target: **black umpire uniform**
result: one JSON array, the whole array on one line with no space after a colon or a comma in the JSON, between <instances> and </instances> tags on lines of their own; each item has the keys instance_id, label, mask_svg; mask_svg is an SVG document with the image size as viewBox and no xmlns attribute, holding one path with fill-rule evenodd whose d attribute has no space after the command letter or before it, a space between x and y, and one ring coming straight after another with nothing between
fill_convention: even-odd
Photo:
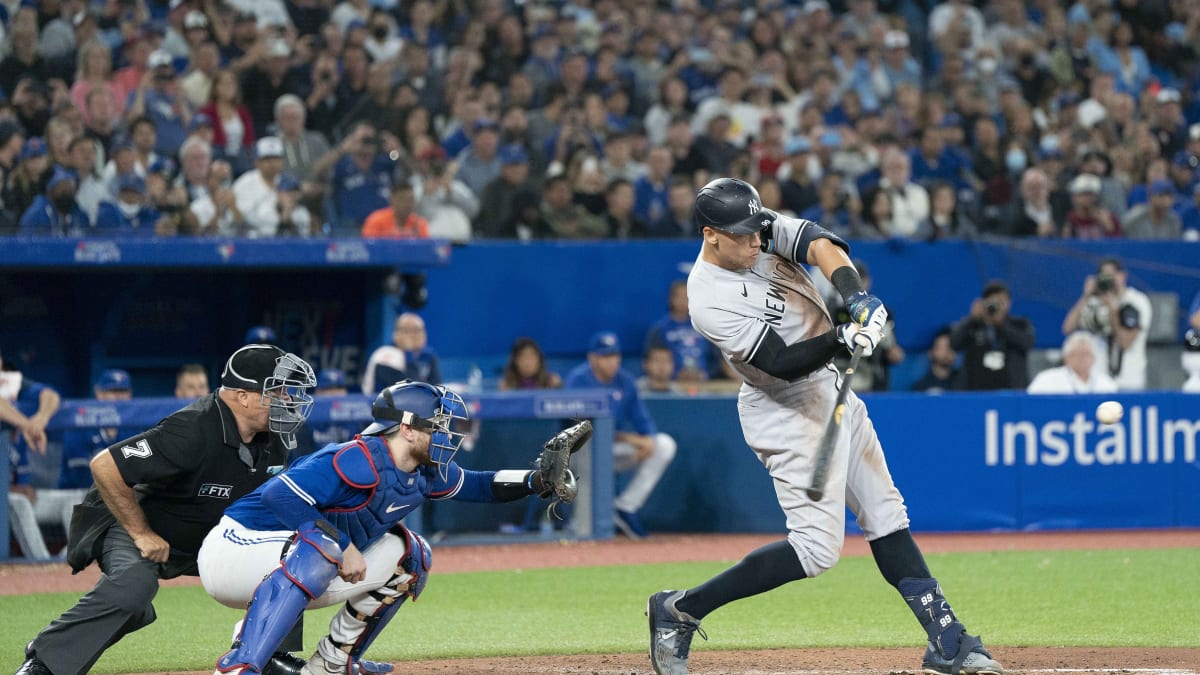
<instances>
[{"instance_id":1,"label":"black umpire uniform","mask_svg":"<svg viewBox=\"0 0 1200 675\"><path fill-rule=\"evenodd\" d=\"M20 672L45 673L43 666L55 675L86 673L106 649L126 635L150 624L157 618L152 604L160 579L198 575L196 557L205 536L218 522L226 507L284 469L289 451L276 433L258 432L249 443L242 443L234 414L216 391L161 420L155 427L107 448L126 484L132 487L150 528L171 546L168 561L159 564L143 557L129 533L114 517L94 485L73 514L67 560L76 574L96 560L104 573L93 589L42 631L27 647L27 662ZM278 348L261 345L248 354L245 347L231 357L221 384L240 389L258 390L271 375ZM230 363L236 367L234 384L229 383Z\"/></svg>"}]
</instances>

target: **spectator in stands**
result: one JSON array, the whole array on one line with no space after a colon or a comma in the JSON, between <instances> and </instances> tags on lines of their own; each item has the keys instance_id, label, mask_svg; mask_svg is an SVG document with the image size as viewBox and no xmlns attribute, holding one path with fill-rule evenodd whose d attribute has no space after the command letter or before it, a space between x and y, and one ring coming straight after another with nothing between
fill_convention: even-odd
<instances>
[{"instance_id":1,"label":"spectator in stands","mask_svg":"<svg viewBox=\"0 0 1200 675\"><path fill-rule=\"evenodd\" d=\"M440 362L436 354L427 344L427 333L423 319L415 313L407 312L398 316L394 323L391 345L382 345L371 354L365 367L362 382L363 393L373 392L378 393L377 383L394 382L409 378L434 384L441 383Z\"/></svg>"},{"instance_id":2,"label":"spectator in stands","mask_svg":"<svg viewBox=\"0 0 1200 675\"><path fill-rule=\"evenodd\" d=\"M274 108L275 127L284 149L284 171L300 180L305 201L320 199L326 193L326 179L329 171L340 155L332 150L325 136L321 132L305 128L307 111L303 101L295 94L285 94L275 101Z\"/></svg>"},{"instance_id":3,"label":"spectator in stands","mask_svg":"<svg viewBox=\"0 0 1200 675\"><path fill-rule=\"evenodd\" d=\"M90 222L95 222L100 202L110 198L106 183L101 178L97 170L97 150L93 139L80 135L71 140L69 147L69 162L66 167L75 172L79 180L76 195L76 202L87 216Z\"/></svg>"},{"instance_id":4,"label":"spectator in stands","mask_svg":"<svg viewBox=\"0 0 1200 675\"><path fill-rule=\"evenodd\" d=\"M137 131L132 122L144 116L151 120L156 133L156 140L153 151L172 157L186 137L186 127L192 116L190 105L179 90L178 79L174 70L171 56L165 51L157 50L150 54L147 63L149 70L142 77L136 89L130 93L126 105L125 118L130 121L132 133L137 144Z\"/></svg>"},{"instance_id":5,"label":"spectator in stands","mask_svg":"<svg viewBox=\"0 0 1200 675\"><path fill-rule=\"evenodd\" d=\"M0 414L0 421L20 433L21 438L16 441L17 460L13 464L14 469L7 492L10 518L13 534L26 558L49 559L50 555L42 539L35 512L36 494L32 482L32 470L27 454L30 449L43 456L47 451L46 425L58 410L61 398L54 389L25 377L21 372L7 365L0 355ZM25 410L35 411L28 416Z\"/></svg>"},{"instance_id":6,"label":"spectator in stands","mask_svg":"<svg viewBox=\"0 0 1200 675\"><path fill-rule=\"evenodd\" d=\"M549 238L568 239L602 239L609 233L607 223L602 215L590 211L585 204L586 196L574 191L569 178L564 174L558 174L547 178L543 186L540 209L541 223L537 229ZM687 218L690 223L692 190L689 183L687 190L688 195Z\"/></svg>"},{"instance_id":7,"label":"spectator in stands","mask_svg":"<svg viewBox=\"0 0 1200 675\"><path fill-rule=\"evenodd\" d=\"M632 184L623 179L616 179L607 184L605 191L606 215L608 226L608 238L622 240L645 237L647 230L646 225L633 213L634 199L634 190Z\"/></svg>"},{"instance_id":8,"label":"spectator in stands","mask_svg":"<svg viewBox=\"0 0 1200 675\"><path fill-rule=\"evenodd\" d=\"M22 77L26 75L44 83L49 78L51 71L46 62L37 51L38 23L36 8L25 8L26 11L16 11L12 19L10 37L11 49L0 63L0 89L11 94L15 92ZM32 135L40 135L40 131L35 132L26 128Z\"/></svg>"},{"instance_id":9,"label":"spectator in stands","mask_svg":"<svg viewBox=\"0 0 1200 675\"><path fill-rule=\"evenodd\" d=\"M38 196L21 217L19 224L19 234L37 236L75 237L82 236L88 232L91 226L87 216L76 203L75 197L78 184L75 174L63 168L55 168L47 185L46 193Z\"/></svg>"},{"instance_id":10,"label":"spectator in stands","mask_svg":"<svg viewBox=\"0 0 1200 675\"><path fill-rule=\"evenodd\" d=\"M932 241L943 239L974 239L977 235L977 228L973 220L959 209L956 188L949 183L937 182L930 186L930 215L919 224L913 238L917 240Z\"/></svg>"},{"instance_id":11,"label":"spectator in stands","mask_svg":"<svg viewBox=\"0 0 1200 675\"><path fill-rule=\"evenodd\" d=\"M1025 389L1029 380L1027 360L1029 350L1033 348L1035 335L1033 326L1027 319L1010 315L1011 297L1007 285L999 281L992 281L985 286L981 295L972 302L970 313L954 324L951 333L951 346L964 355L960 381L962 389L973 390Z\"/></svg>"},{"instance_id":12,"label":"spectator in stands","mask_svg":"<svg viewBox=\"0 0 1200 675\"><path fill-rule=\"evenodd\" d=\"M643 356L642 365L643 375L637 379L637 388L640 393L658 393L663 394L680 393L683 389L681 384L674 379L675 359L670 349L664 345L656 345L648 348Z\"/></svg>"},{"instance_id":13,"label":"spectator in stands","mask_svg":"<svg viewBox=\"0 0 1200 675\"><path fill-rule=\"evenodd\" d=\"M162 214L163 220L156 226L161 236L194 235L199 232L198 220L189 208L188 194L185 188L175 182L177 166L173 159L161 156L148 168L145 180L146 186L146 196L148 204Z\"/></svg>"},{"instance_id":14,"label":"spectator in stands","mask_svg":"<svg viewBox=\"0 0 1200 675\"><path fill-rule=\"evenodd\" d=\"M1127 198L1125 187L1113 175L1113 163L1108 154L1098 150L1089 150L1082 158L1079 165L1080 174L1090 174L1099 178L1101 186L1100 193L1101 204L1111 213L1117 216L1119 221L1126 210Z\"/></svg>"},{"instance_id":15,"label":"spectator in stands","mask_svg":"<svg viewBox=\"0 0 1200 675\"><path fill-rule=\"evenodd\" d=\"M1200 166L1200 157L1196 157L1187 151L1180 151L1173 156L1168 168L1169 178L1174 184L1178 193L1185 195L1197 184L1197 171Z\"/></svg>"},{"instance_id":16,"label":"spectator in stands","mask_svg":"<svg viewBox=\"0 0 1200 675\"><path fill-rule=\"evenodd\" d=\"M331 443L340 443L351 440L361 428L353 422L330 420L326 423L313 423L310 419L297 435L297 447L289 453L288 464L292 463L298 458L320 449ZM340 369L328 366L316 374L316 386L313 392L315 400L344 397L349 393L346 374Z\"/></svg>"},{"instance_id":17,"label":"spectator in stands","mask_svg":"<svg viewBox=\"0 0 1200 675\"><path fill-rule=\"evenodd\" d=\"M163 235L162 214L147 201L145 180L134 173L120 178L118 182L117 197L115 201L104 201L100 203L94 228L96 233L108 236L146 236Z\"/></svg>"},{"instance_id":18,"label":"spectator in stands","mask_svg":"<svg viewBox=\"0 0 1200 675\"><path fill-rule=\"evenodd\" d=\"M668 189L668 212L665 225L660 228L654 236L674 238L696 236L695 225L692 216L695 190L690 179L683 176L675 175L671 177Z\"/></svg>"},{"instance_id":19,"label":"spectator in stands","mask_svg":"<svg viewBox=\"0 0 1200 675\"><path fill-rule=\"evenodd\" d=\"M1174 186L1167 180L1156 180L1150 186L1149 202L1135 206L1127 212L1121 224L1121 229L1129 239L1158 239L1179 240L1182 236L1182 223L1180 217L1173 209L1175 198Z\"/></svg>"},{"instance_id":20,"label":"spectator in stands","mask_svg":"<svg viewBox=\"0 0 1200 675\"><path fill-rule=\"evenodd\" d=\"M277 234L281 236L285 236L305 238L319 236L323 234L320 222L314 219L302 200L302 184L295 176L285 172L280 174L276 183L276 191L280 219Z\"/></svg>"},{"instance_id":21,"label":"spectator in stands","mask_svg":"<svg viewBox=\"0 0 1200 675\"><path fill-rule=\"evenodd\" d=\"M1122 232L1116 217L1104 207L1100 200L1101 183L1099 178L1090 174L1080 174L1071 181L1069 188L1072 206L1066 217L1065 223L1061 233L1063 237L1081 239L1092 239L1122 237Z\"/></svg>"},{"instance_id":22,"label":"spectator in stands","mask_svg":"<svg viewBox=\"0 0 1200 675\"><path fill-rule=\"evenodd\" d=\"M817 203L799 214L800 218L818 223L823 227L843 238L871 237L870 233L863 233L859 217L861 206L856 198L852 198L843 187L843 176L837 172L828 172L820 178L817 188Z\"/></svg>"},{"instance_id":23,"label":"spectator in stands","mask_svg":"<svg viewBox=\"0 0 1200 675\"><path fill-rule=\"evenodd\" d=\"M729 140L730 131L732 120L730 113L722 108L714 111L702 133L695 135L694 146L703 161L702 168L711 174L719 174L728 173L730 166L739 152L739 147Z\"/></svg>"},{"instance_id":24,"label":"spectator in stands","mask_svg":"<svg viewBox=\"0 0 1200 675\"><path fill-rule=\"evenodd\" d=\"M861 219L861 225L858 230L857 237L865 240L890 239L898 236L895 229L892 195L889 191L877 186L866 191L863 196Z\"/></svg>"},{"instance_id":25,"label":"spectator in stands","mask_svg":"<svg viewBox=\"0 0 1200 675\"><path fill-rule=\"evenodd\" d=\"M274 237L278 231L281 219L280 207L276 183L283 166L283 145L277 137L267 136L258 140L255 147L255 169L240 175L232 186L238 223L238 233L243 236L253 237Z\"/></svg>"},{"instance_id":26,"label":"spectator in stands","mask_svg":"<svg viewBox=\"0 0 1200 675\"><path fill-rule=\"evenodd\" d=\"M336 215L334 232L360 232L363 224L370 214L387 206L394 181L393 174L394 162L379 150L380 145L375 126L368 122L360 122L350 131L346 141L339 145L341 156L335 164L332 181L333 199Z\"/></svg>"},{"instance_id":27,"label":"spectator in stands","mask_svg":"<svg viewBox=\"0 0 1200 675\"><path fill-rule=\"evenodd\" d=\"M910 161L907 155L898 151L892 151L882 158L882 177L879 187L889 195L892 207L892 236L911 237L915 234L918 224L929 215L930 206L928 193L925 189L911 180L910 169Z\"/></svg>"},{"instance_id":28,"label":"spectator in stands","mask_svg":"<svg viewBox=\"0 0 1200 675\"><path fill-rule=\"evenodd\" d=\"M256 138L254 124L249 110L242 102L242 91L236 74L228 70L221 70L214 75L208 102L196 111L208 115L212 122L214 148L219 151L219 155L230 160L236 171L249 165Z\"/></svg>"},{"instance_id":29,"label":"spectator in stands","mask_svg":"<svg viewBox=\"0 0 1200 675\"><path fill-rule=\"evenodd\" d=\"M667 146L671 152L673 160L673 175L685 177L695 185L702 185L708 181L710 173L706 157L699 147L695 144L688 117L680 115L672 120L667 131Z\"/></svg>"},{"instance_id":30,"label":"spectator in stands","mask_svg":"<svg viewBox=\"0 0 1200 675\"><path fill-rule=\"evenodd\" d=\"M1088 275L1083 286L1083 292L1064 319L1062 329L1064 336L1080 330L1090 333L1097 342L1097 370L1111 374L1121 391L1139 391L1146 387L1147 358L1146 353L1147 334L1152 318L1152 307L1148 297L1143 293L1129 286L1127 282L1128 275L1122 263L1117 258L1106 258L1100 264L1095 275Z\"/></svg>"},{"instance_id":31,"label":"spectator in stands","mask_svg":"<svg viewBox=\"0 0 1200 675\"><path fill-rule=\"evenodd\" d=\"M632 136L626 131L613 131L605 139L601 155L600 170L607 182L618 178L623 179L632 184L648 171L645 165L633 158Z\"/></svg>"},{"instance_id":32,"label":"spectator in stands","mask_svg":"<svg viewBox=\"0 0 1200 675\"><path fill-rule=\"evenodd\" d=\"M1106 393L1116 392L1118 387L1115 381L1106 373L1095 369L1095 342L1091 335L1081 331L1070 334L1063 343L1062 350L1063 365L1046 369L1038 373L1028 385L1027 392L1037 394Z\"/></svg>"},{"instance_id":33,"label":"spectator in stands","mask_svg":"<svg viewBox=\"0 0 1200 675\"><path fill-rule=\"evenodd\" d=\"M181 367L177 373L174 394L176 398L194 399L208 394L210 390L208 381L207 372L203 365L196 363L190 363Z\"/></svg>"},{"instance_id":34,"label":"spectator in stands","mask_svg":"<svg viewBox=\"0 0 1200 675\"><path fill-rule=\"evenodd\" d=\"M1182 234L1185 241L1195 241L1200 240L1200 181L1192 190L1190 197L1180 209L1179 216L1181 220Z\"/></svg>"},{"instance_id":35,"label":"spectator in stands","mask_svg":"<svg viewBox=\"0 0 1200 675\"><path fill-rule=\"evenodd\" d=\"M500 175L502 163L498 155L500 131L498 123L486 117L472 122L470 144L456 159L459 166L457 177L462 181L477 195L482 195L487 184Z\"/></svg>"},{"instance_id":36,"label":"spectator in stands","mask_svg":"<svg viewBox=\"0 0 1200 675\"><path fill-rule=\"evenodd\" d=\"M401 182L394 185L391 191L389 206L372 212L365 220L362 230L362 238L414 239L429 238L429 227L427 221L414 211L415 200L413 187L409 183Z\"/></svg>"},{"instance_id":37,"label":"spectator in stands","mask_svg":"<svg viewBox=\"0 0 1200 675\"><path fill-rule=\"evenodd\" d=\"M1182 391L1186 393L1200 393L1200 328L1192 328L1185 332L1184 346L1181 361L1184 370L1188 376L1182 387ZM1200 308L1193 315L1193 319L1200 315ZM1198 321L1193 321L1193 325L1197 325Z\"/></svg>"},{"instance_id":38,"label":"spectator in stands","mask_svg":"<svg viewBox=\"0 0 1200 675\"><path fill-rule=\"evenodd\" d=\"M10 230L15 229L16 223L21 214L17 206L6 202L8 182L15 172L20 161L25 139L23 131L16 121L9 119L0 119L0 230L6 233Z\"/></svg>"},{"instance_id":39,"label":"spectator in stands","mask_svg":"<svg viewBox=\"0 0 1200 675\"><path fill-rule=\"evenodd\" d=\"M670 151L665 147L656 147L649 150L647 157L646 172L634 181L635 195L634 214L647 224L647 237L670 237L679 236L678 228L670 221L669 186L673 161Z\"/></svg>"},{"instance_id":40,"label":"spectator in stands","mask_svg":"<svg viewBox=\"0 0 1200 675\"><path fill-rule=\"evenodd\" d=\"M614 523L620 532L634 540L648 535L639 513L675 455L676 443L669 435L659 432L639 396L634 378L621 369L621 352L618 337L613 332L599 332L589 340L587 362L571 370L563 381L566 389L601 388L610 389L616 430L613 448L614 469L619 473L635 470L633 477L614 500Z\"/></svg>"},{"instance_id":41,"label":"spectator in stands","mask_svg":"<svg viewBox=\"0 0 1200 675\"><path fill-rule=\"evenodd\" d=\"M951 330L947 327L936 334L927 355L929 366L925 374L911 385L910 390L935 394L958 389L958 371L955 366L958 356L951 345Z\"/></svg>"},{"instance_id":42,"label":"spectator in stands","mask_svg":"<svg viewBox=\"0 0 1200 675\"><path fill-rule=\"evenodd\" d=\"M1018 198L1011 207L1004 209L997 225L997 233L1008 236L1021 236L1053 237L1058 235L1060 229L1050 199L1049 179L1044 171L1037 167L1026 169L1021 178Z\"/></svg>"},{"instance_id":43,"label":"spectator in stands","mask_svg":"<svg viewBox=\"0 0 1200 675\"><path fill-rule=\"evenodd\" d=\"M685 279L677 279L670 284L667 296L667 313L650 325L644 340L644 353L648 353L652 347L661 346L668 348L673 356L675 378L682 382L699 382L724 376L723 361L718 350L692 326L688 310L687 284Z\"/></svg>"},{"instance_id":44,"label":"spectator in stands","mask_svg":"<svg viewBox=\"0 0 1200 675\"><path fill-rule=\"evenodd\" d=\"M473 237L472 221L479 214L480 201L467 185L457 178L457 164L447 162L445 151L436 142L429 142L417 155L414 174L409 178L417 201L416 212L428 221L430 237L448 239L456 243L465 243Z\"/></svg>"},{"instance_id":45,"label":"spectator in stands","mask_svg":"<svg viewBox=\"0 0 1200 675\"><path fill-rule=\"evenodd\" d=\"M198 109L209 102L213 82L222 65L218 44L207 40L192 49L192 55L189 61L189 71L181 77L179 82L181 91L191 106Z\"/></svg>"},{"instance_id":46,"label":"spectator in stands","mask_svg":"<svg viewBox=\"0 0 1200 675\"><path fill-rule=\"evenodd\" d=\"M149 116L136 117L129 125L130 139L134 155L134 170L138 176L144 177L147 169L160 155L155 149L157 145L158 137L156 125ZM170 152L162 155L172 157L176 148L172 148ZM118 176L127 173L122 171ZM115 195L115 180L113 186Z\"/></svg>"},{"instance_id":47,"label":"spectator in stands","mask_svg":"<svg viewBox=\"0 0 1200 675\"><path fill-rule=\"evenodd\" d=\"M479 218L477 222L476 235L485 238L514 238L527 239L542 234L533 230L541 221L539 209L539 196L536 184L529 176L529 159L527 151L521 145L511 144L501 149L497 156L502 168L497 177L488 182L481 194Z\"/></svg>"},{"instance_id":48,"label":"spectator in stands","mask_svg":"<svg viewBox=\"0 0 1200 675\"><path fill-rule=\"evenodd\" d=\"M13 171L6 175L7 182L3 187L3 198L5 205L19 219L46 189L48 181L53 173L53 169L44 140L38 137L30 137L25 139L20 151L19 161Z\"/></svg>"},{"instance_id":49,"label":"spectator in stands","mask_svg":"<svg viewBox=\"0 0 1200 675\"><path fill-rule=\"evenodd\" d=\"M114 119L123 118L123 111L128 92L122 90L117 82L113 80L111 49L100 40L96 39L87 42L80 47L78 55L78 67L70 90L71 100L75 107L83 112L84 122L90 121L88 99L90 92L94 89L109 91L113 105L111 114Z\"/></svg>"},{"instance_id":50,"label":"spectator in stands","mask_svg":"<svg viewBox=\"0 0 1200 675\"><path fill-rule=\"evenodd\" d=\"M268 124L272 121L275 103L283 94L307 91L307 83L300 73L290 68L291 48L284 39L263 34L258 40L263 45L256 50L260 55L256 63L242 74L241 89L244 94L243 102L248 110L254 126L253 131L255 136L260 138L269 134Z\"/></svg>"},{"instance_id":51,"label":"spectator in stands","mask_svg":"<svg viewBox=\"0 0 1200 675\"><path fill-rule=\"evenodd\" d=\"M499 390L544 389L557 389L563 386L562 377L547 368L545 356L541 348L532 337L518 337L513 344L498 385Z\"/></svg>"}]
</instances>

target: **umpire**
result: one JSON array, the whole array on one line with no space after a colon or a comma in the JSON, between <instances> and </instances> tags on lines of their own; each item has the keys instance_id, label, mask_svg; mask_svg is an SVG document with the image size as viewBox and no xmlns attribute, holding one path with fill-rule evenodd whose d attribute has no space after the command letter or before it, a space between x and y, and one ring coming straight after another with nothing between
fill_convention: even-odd
<instances>
[{"instance_id":1,"label":"umpire","mask_svg":"<svg viewBox=\"0 0 1200 675\"><path fill-rule=\"evenodd\" d=\"M49 624L26 648L26 658L16 675L67 675L88 672L105 650L127 634L149 625L157 618L152 604L160 579L198 574L196 557L206 533L219 521L225 508L283 469L297 429L302 425L312 404L306 390L316 384L312 368L300 358L271 345L251 344L234 351L224 366L220 389L161 420L154 428L109 446L90 461L95 484L72 516L67 559L75 574L96 560L105 575L73 607Z\"/></svg>"}]
</instances>

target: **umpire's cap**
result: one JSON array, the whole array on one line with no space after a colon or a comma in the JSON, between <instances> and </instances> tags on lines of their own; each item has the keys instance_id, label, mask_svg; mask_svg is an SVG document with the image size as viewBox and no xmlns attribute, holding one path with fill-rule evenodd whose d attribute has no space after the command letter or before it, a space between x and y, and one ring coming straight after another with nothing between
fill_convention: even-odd
<instances>
[{"instance_id":1,"label":"umpire's cap","mask_svg":"<svg viewBox=\"0 0 1200 675\"><path fill-rule=\"evenodd\" d=\"M732 178L719 178L710 182L701 189L696 197L693 213L693 219L697 228L710 227L731 234L750 234L761 231L772 223L778 215L769 209L763 209L757 190L747 182Z\"/></svg>"},{"instance_id":2,"label":"umpire's cap","mask_svg":"<svg viewBox=\"0 0 1200 675\"><path fill-rule=\"evenodd\" d=\"M265 344L249 344L235 351L226 362L221 377L222 387L255 391L262 391L268 378L273 376L278 360L286 354L283 350L273 345Z\"/></svg>"}]
</instances>

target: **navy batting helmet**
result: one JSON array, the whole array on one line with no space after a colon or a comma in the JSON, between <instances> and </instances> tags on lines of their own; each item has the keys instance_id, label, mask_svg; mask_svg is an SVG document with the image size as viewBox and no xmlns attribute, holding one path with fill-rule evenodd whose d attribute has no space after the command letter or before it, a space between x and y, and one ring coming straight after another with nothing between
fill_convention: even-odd
<instances>
[{"instance_id":1,"label":"navy batting helmet","mask_svg":"<svg viewBox=\"0 0 1200 675\"><path fill-rule=\"evenodd\" d=\"M448 466L463 440L464 434L454 431L452 427L455 420L467 420L469 415L464 401L458 394L443 387L410 380L405 380L389 386L381 391L372 404L372 423L362 431L362 435L378 435L391 432L401 424L431 431L430 456L437 465L443 479L448 478Z\"/></svg>"},{"instance_id":2,"label":"navy batting helmet","mask_svg":"<svg viewBox=\"0 0 1200 675\"><path fill-rule=\"evenodd\" d=\"M693 219L697 228L711 227L730 234L749 234L761 231L776 220L777 214L767 209L763 209L757 190L747 182L732 178L719 178L710 182L701 189L697 195L693 211Z\"/></svg>"}]
</instances>

